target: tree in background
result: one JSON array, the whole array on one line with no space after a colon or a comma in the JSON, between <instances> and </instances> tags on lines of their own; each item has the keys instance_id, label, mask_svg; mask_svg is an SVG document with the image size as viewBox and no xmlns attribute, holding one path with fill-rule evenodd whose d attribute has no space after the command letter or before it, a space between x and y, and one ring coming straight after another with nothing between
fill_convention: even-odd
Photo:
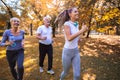
<instances>
[{"instance_id":1,"label":"tree in background","mask_svg":"<svg viewBox=\"0 0 120 80\"><path fill-rule=\"evenodd\" d=\"M63 2L60 0L52 1L54 0L24 0L26 1L21 1L21 6L24 7L22 14L22 16L25 16L22 18L26 18L24 20L28 19L26 20L28 21L27 24L30 24L31 22L31 18L33 18L33 21L32 22L34 26L35 24L34 29L36 30L38 26L42 24L42 20L44 16L48 16L48 14L51 18L51 25L53 28L53 37L55 37L55 31L56 29L54 28L57 28L57 25L54 24L54 21L57 15L61 10L64 6L63 7Z\"/></svg>"},{"instance_id":2,"label":"tree in background","mask_svg":"<svg viewBox=\"0 0 120 80\"><path fill-rule=\"evenodd\" d=\"M7 7L7 11L8 13L10 18L14 17L13 16L13 15L10 9L7 5L3 0L0 1L5 5L6 9ZM11 27L10 22L9 20L11 19L8 20L6 22L6 29L9 29Z\"/></svg>"},{"instance_id":3,"label":"tree in background","mask_svg":"<svg viewBox=\"0 0 120 80\"><path fill-rule=\"evenodd\" d=\"M5 1L1 0L0 2L2 2L0 5L0 9L1 9L0 13L1 17L0 19L1 21L5 21L6 22L5 27L5 29L9 29L10 27L10 21L9 23L10 17L11 19L14 15L15 16L19 17L19 13L18 15L17 12L19 8L20 7L18 2L20 2L16 0L16 1L9 2L8 0L3 0Z\"/></svg>"}]
</instances>

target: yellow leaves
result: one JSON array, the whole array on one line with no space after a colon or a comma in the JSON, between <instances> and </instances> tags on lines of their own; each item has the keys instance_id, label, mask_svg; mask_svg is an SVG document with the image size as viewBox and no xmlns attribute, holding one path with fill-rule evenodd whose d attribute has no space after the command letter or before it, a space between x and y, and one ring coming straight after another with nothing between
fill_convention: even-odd
<instances>
[{"instance_id":1,"label":"yellow leaves","mask_svg":"<svg viewBox=\"0 0 120 80\"><path fill-rule=\"evenodd\" d=\"M120 15L120 11L116 8L115 8L111 10L104 15L102 19L103 21L107 21L114 18L115 17L119 16Z\"/></svg>"},{"instance_id":2,"label":"yellow leaves","mask_svg":"<svg viewBox=\"0 0 120 80\"><path fill-rule=\"evenodd\" d=\"M120 24L120 17L117 21L118 24Z\"/></svg>"},{"instance_id":3,"label":"yellow leaves","mask_svg":"<svg viewBox=\"0 0 120 80\"><path fill-rule=\"evenodd\" d=\"M75 2L77 6L78 5L80 4L80 0L78 0Z\"/></svg>"},{"instance_id":4,"label":"yellow leaves","mask_svg":"<svg viewBox=\"0 0 120 80\"><path fill-rule=\"evenodd\" d=\"M4 26L5 22L6 21L0 20L0 26Z\"/></svg>"},{"instance_id":5,"label":"yellow leaves","mask_svg":"<svg viewBox=\"0 0 120 80\"><path fill-rule=\"evenodd\" d=\"M104 28L100 28L96 30L99 32L105 32L105 29Z\"/></svg>"},{"instance_id":6,"label":"yellow leaves","mask_svg":"<svg viewBox=\"0 0 120 80\"><path fill-rule=\"evenodd\" d=\"M97 31L100 32L105 33L106 31L110 32L108 33L112 35L115 34L115 30L114 27L110 26L106 26L103 28L98 28Z\"/></svg>"},{"instance_id":7,"label":"yellow leaves","mask_svg":"<svg viewBox=\"0 0 120 80\"><path fill-rule=\"evenodd\" d=\"M35 62L37 60L35 59L29 59L25 61L24 64L26 66L31 64Z\"/></svg>"},{"instance_id":8,"label":"yellow leaves","mask_svg":"<svg viewBox=\"0 0 120 80\"><path fill-rule=\"evenodd\" d=\"M109 16L107 15L103 17L103 19L104 21L109 19Z\"/></svg>"},{"instance_id":9,"label":"yellow leaves","mask_svg":"<svg viewBox=\"0 0 120 80\"><path fill-rule=\"evenodd\" d=\"M96 74L92 74L86 73L83 75L83 80L96 80Z\"/></svg>"},{"instance_id":10,"label":"yellow leaves","mask_svg":"<svg viewBox=\"0 0 120 80\"><path fill-rule=\"evenodd\" d=\"M116 13L120 12L118 8L116 8L112 11L110 11Z\"/></svg>"},{"instance_id":11,"label":"yellow leaves","mask_svg":"<svg viewBox=\"0 0 120 80\"><path fill-rule=\"evenodd\" d=\"M98 28L97 31L100 32L104 32L110 28L112 27L110 26L106 26L103 28Z\"/></svg>"},{"instance_id":12,"label":"yellow leaves","mask_svg":"<svg viewBox=\"0 0 120 80\"><path fill-rule=\"evenodd\" d=\"M0 55L0 59L4 58L6 55Z\"/></svg>"},{"instance_id":13,"label":"yellow leaves","mask_svg":"<svg viewBox=\"0 0 120 80\"><path fill-rule=\"evenodd\" d=\"M0 59L4 58L6 56L6 52L5 47L0 47Z\"/></svg>"},{"instance_id":14,"label":"yellow leaves","mask_svg":"<svg viewBox=\"0 0 120 80\"><path fill-rule=\"evenodd\" d=\"M96 80L96 76L97 77L95 73L96 72L93 68L89 68L85 70L82 76L82 80ZM93 65L95 64L90 64Z\"/></svg>"}]
</instances>

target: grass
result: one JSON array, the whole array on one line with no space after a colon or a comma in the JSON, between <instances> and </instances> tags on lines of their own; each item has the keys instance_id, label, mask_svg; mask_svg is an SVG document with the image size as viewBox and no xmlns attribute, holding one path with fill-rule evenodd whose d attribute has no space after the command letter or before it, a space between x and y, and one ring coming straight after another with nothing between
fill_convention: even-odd
<instances>
[{"instance_id":1,"label":"grass","mask_svg":"<svg viewBox=\"0 0 120 80\"><path fill-rule=\"evenodd\" d=\"M81 58L81 79L79 80L120 80L120 73L119 75L120 67L120 37L118 36L99 36L95 35L97 36L92 36L89 38L82 41L79 46L81 53L80 52ZM47 74L47 65L48 61L47 60L47 55L44 62L44 70L46 70L42 73L39 72L38 57L38 40L34 37L36 36L26 36L25 49L25 56L24 65L25 69L24 76L24 80L59 80L59 76L62 71L62 62L61 60L62 50L64 43L64 39L63 35L57 35L53 44L54 49L53 68L54 72L55 70L55 75L51 75ZM0 47L0 80L11 80L13 79L10 72L7 61L6 60L5 49L4 47ZM69 73L66 77L65 80L73 80L73 77L72 66Z\"/></svg>"}]
</instances>

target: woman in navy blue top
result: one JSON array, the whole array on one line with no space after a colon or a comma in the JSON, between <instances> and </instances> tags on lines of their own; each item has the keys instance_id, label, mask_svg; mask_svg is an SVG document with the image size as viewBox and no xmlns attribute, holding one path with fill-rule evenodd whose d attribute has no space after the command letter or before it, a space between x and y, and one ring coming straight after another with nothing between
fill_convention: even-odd
<instances>
[{"instance_id":1,"label":"woman in navy blue top","mask_svg":"<svg viewBox=\"0 0 120 80\"><path fill-rule=\"evenodd\" d=\"M5 30L4 34L3 32L3 37L1 42L0 45L1 46L7 46L6 51L6 56L9 64L10 70L12 74L12 76L13 76L15 80L22 80L23 78L24 68L23 64L24 58L24 31L19 29L20 19L19 19L15 17L14 17L10 19L11 27L11 29ZM17 69L15 69L15 67L17 64Z\"/></svg>"}]
</instances>

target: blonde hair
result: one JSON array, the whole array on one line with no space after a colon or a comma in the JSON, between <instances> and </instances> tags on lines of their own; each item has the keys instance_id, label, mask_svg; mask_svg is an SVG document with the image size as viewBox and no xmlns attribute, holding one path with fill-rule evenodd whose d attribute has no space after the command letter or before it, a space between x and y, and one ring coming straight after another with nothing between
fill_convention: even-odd
<instances>
[{"instance_id":1,"label":"blonde hair","mask_svg":"<svg viewBox=\"0 0 120 80\"><path fill-rule=\"evenodd\" d=\"M10 20L11 23L13 21L16 20L20 21L20 19L16 17L12 17Z\"/></svg>"}]
</instances>

